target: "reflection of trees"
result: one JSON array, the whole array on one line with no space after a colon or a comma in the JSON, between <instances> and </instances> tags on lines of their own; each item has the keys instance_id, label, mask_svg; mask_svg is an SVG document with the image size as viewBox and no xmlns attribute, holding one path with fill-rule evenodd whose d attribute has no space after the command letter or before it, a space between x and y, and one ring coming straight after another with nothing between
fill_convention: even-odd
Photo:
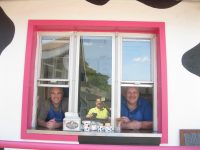
<instances>
[{"instance_id":1,"label":"reflection of trees","mask_svg":"<svg viewBox=\"0 0 200 150\"><path fill-rule=\"evenodd\" d=\"M86 73L89 87L90 86L95 86L104 91L105 91L109 92L110 90L110 85L108 83L109 76L101 74L102 73L97 73L96 70L93 69L89 67L88 63L86 61L85 65Z\"/></svg>"}]
</instances>

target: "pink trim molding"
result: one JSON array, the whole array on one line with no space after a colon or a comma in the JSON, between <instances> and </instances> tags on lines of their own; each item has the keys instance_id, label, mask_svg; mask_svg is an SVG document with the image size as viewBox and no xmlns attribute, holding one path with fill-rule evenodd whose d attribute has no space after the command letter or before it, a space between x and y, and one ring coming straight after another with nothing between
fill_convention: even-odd
<instances>
[{"instance_id":1,"label":"pink trim molding","mask_svg":"<svg viewBox=\"0 0 200 150\"><path fill-rule=\"evenodd\" d=\"M167 71L166 56L165 33L165 24L162 22L145 22L123 21L105 21L71 20L30 20L28 24L27 42L26 49L24 72L23 95L22 113L21 128L21 138L24 139L50 140L67 141L79 141L77 136L43 134L27 133L27 129L30 129L31 127L33 100L33 93L35 65L36 41L38 31L70 31L93 32L116 32L139 33L152 33L157 35L157 65L158 72L157 76L158 90L158 103L157 107L158 111L158 126L159 131L162 135L161 142L166 144L168 141L168 114L167 91ZM95 146L90 145L90 149L106 149L110 148L117 149L128 149L128 147L116 146L106 146L98 148ZM77 149L74 147L81 147L81 145L68 145L67 149ZM48 144L49 145L48 149L55 144ZM21 142L19 145L23 144L27 145L29 144ZM58 149L59 145L60 144L56 144L56 149ZM47 144L40 144L42 147ZM36 143L28 143L33 145ZM10 144L13 145L12 141ZM8 141L4 143L9 143ZM62 147L62 144L59 146ZM87 147L88 145L83 146Z\"/></svg>"},{"instance_id":2,"label":"pink trim molding","mask_svg":"<svg viewBox=\"0 0 200 150\"><path fill-rule=\"evenodd\" d=\"M66 144L50 143L32 142L28 142L10 141L0 141L0 148L13 148L28 149L47 150L84 150L125 150L165 150L199 150L199 147L197 146L175 146L147 146L140 146L116 145L103 145L83 144L85 145L79 144Z\"/></svg>"}]
</instances>

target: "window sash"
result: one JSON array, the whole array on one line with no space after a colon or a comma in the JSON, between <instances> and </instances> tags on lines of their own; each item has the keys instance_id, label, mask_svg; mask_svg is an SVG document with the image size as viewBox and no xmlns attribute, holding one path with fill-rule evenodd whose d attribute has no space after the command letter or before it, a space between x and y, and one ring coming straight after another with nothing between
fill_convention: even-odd
<instances>
[{"instance_id":1,"label":"window sash","mask_svg":"<svg viewBox=\"0 0 200 150\"><path fill-rule=\"evenodd\" d=\"M113 64L115 57L114 59L115 41L115 35L114 33L94 32L93 33L89 32L79 32L75 34L76 38L76 62L75 60L76 67L76 71L74 71L74 75L73 75L75 78L76 83L75 81L74 92L75 102L71 103L72 111L74 112L78 112L78 101L79 85L79 71L80 49L79 51L80 46L80 42L81 36L94 36L103 37L101 38L108 36L112 37L112 77L111 96L111 108L115 109L114 108L114 104L113 92L114 94L113 88L115 84L114 82L115 80L113 74L114 66L113 68L114 62ZM111 123L113 126L114 122L114 115L111 119ZM111 117L113 114L113 112L111 112Z\"/></svg>"},{"instance_id":2,"label":"window sash","mask_svg":"<svg viewBox=\"0 0 200 150\"><path fill-rule=\"evenodd\" d=\"M97 98L104 97L105 99L105 103L107 103L110 108L112 98L111 94L112 94L111 90L112 90L112 59L112 36L105 36L91 35L89 36L85 35L81 35L80 38L80 51L81 55L79 61L80 61L79 70L80 73L78 81L79 83L79 106L81 111L81 107L82 108L81 104L84 98L86 103L86 104L90 104L90 106L94 106L96 97ZM82 113L80 112L80 116L84 118L83 113L86 117L87 112L82 111ZM84 73L84 81L82 81L82 77ZM93 54L91 56L91 53L95 53ZM98 81L97 78L101 80ZM91 73L93 74L88 74Z\"/></svg>"},{"instance_id":3,"label":"window sash","mask_svg":"<svg viewBox=\"0 0 200 150\"><path fill-rule=\"evenodd\" d=\"M117 71L119 75L118 76L118 85L120 85L117 89L117 98L118 104L117 104L119 112L118 112L117 116L120 116L121 109L120 105L121 99L120 101L121 95L121 87L129 87L131 86L145 88L153 88L152 98L153 102L152 101L153 107L153 131L158 131L158 127L157 108L157 81L157 70L156 65L157 67L156 54L156 36L153 34L142 34L126 33L120 33L118 36L118 42L119 40L118 47L119 54L118 57L118 71ZM150 54L151 52L150 58L151 56L151 64L150 62L151 68L151 79L150 81L136 80L127 81L122 79L122 43L123 39L126 39L127 41L140 40L142 41L149 40L151 41L150 50L151 50Z\"/></svg>"},{"instance_id":4,"label":"window sash","mask_svg":"<svg viewBox=\"0 0 200 150\"><path fill-rule=\"evenodd\" d=\"M72 51L73 39L73 32L37 32L37 42L36 53L35 68L34 85L33 97L32 120L31 125L34 129L36 127L37 117L38 98L38 88L41 87L61 87L65 88L65 87L69 88L69 93L71 92L71 87L70 89L71 81L71 72L72 68L70 59L71 60L73 60L73 52L70 51ZM57 37L55 36L61 37L59 36L67 37L69 38L69 42L68 42L65 40L55 41L58 43L65 41L66 43L69 43L69 52L68 73L68 79L56 79L40 78L41 71L41 67L42 49L42 45L41 40L43 36L48 37ZM44 83L42 82L51 82L49 83ZM59 84L59 82L64 82L61 84ZM70 95L72 94L68 94L70 99Z\"/></svg>"}]
</instances>

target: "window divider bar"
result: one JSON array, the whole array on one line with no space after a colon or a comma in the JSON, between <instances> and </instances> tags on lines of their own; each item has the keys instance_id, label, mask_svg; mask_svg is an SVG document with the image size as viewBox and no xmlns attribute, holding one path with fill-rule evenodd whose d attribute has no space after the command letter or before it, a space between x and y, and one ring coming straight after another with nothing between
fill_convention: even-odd
<instances>
[{"instance_id":1,"label":"window divider bar","mask_svg":"<svg viewBox=\"0 0 200 150\"><path fill-rule=\"evenodd\" d=\"M121 83L121 86L128 87L133 87L131 86L136 87L153 87L153 84L137 84L133 83L127 84Z\"/></svg>"},{"instance_id":2,"label":"window divider bar","mask_svg":"<svg viewBox=\"0 0 200 150\"><path fill-rule=\"evenodd\" d=\"M153 84L153 82L151 81L121 81L121 83L126 83L124 84L128 83L127 84L129 83L136 84Z\"/></svg>"},{"instance_id":3,"label":"window divider bar","mask_svg":"<svg viewBox=\"0 0 200 150\"><path fill-rule=\"evenodd\" d=\"M69 82L69 79L36 79L39 81L48 81L53 82L62 81Z\"/></svg>"},{"instance_id":4,"label":"window divider bar","mask_svg":"<svg viewBox=\"0 0 200 150\"><path fill-rule=\"evenodd\" d=\"M69 85L65 85L51 84L40 84L39 82L38 87L69 87Z\"/></svg>"}]
</instances>

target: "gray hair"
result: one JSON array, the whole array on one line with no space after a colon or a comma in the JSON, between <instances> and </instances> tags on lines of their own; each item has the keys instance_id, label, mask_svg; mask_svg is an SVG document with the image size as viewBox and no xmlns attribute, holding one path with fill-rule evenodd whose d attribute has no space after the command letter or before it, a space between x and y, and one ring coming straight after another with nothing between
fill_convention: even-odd
<instances>
[{"instance_id":1,"label":"gray hair","mask_svg":"<svg viewBox=\"0 0 200 150\"><path fill-rule=\"evenodd\" d=\"M139 87L132 86L130 87L126 87L126 94L127 92L130 88L133 88L137 90L139 94L140 92Z\"/></svg>"},{"instance_id":2,"label":"gray hair","mask_svg":"<svg viewBox=\"0 0 200 150\"><path fill-rule=\"evenodd\" d=\"M59 87L51 87L50 90L50 95L52 91L52 90L56 88L60 90L62 93L63 95L64 93L63 88Z\"/></svg>"}]
</instances>

